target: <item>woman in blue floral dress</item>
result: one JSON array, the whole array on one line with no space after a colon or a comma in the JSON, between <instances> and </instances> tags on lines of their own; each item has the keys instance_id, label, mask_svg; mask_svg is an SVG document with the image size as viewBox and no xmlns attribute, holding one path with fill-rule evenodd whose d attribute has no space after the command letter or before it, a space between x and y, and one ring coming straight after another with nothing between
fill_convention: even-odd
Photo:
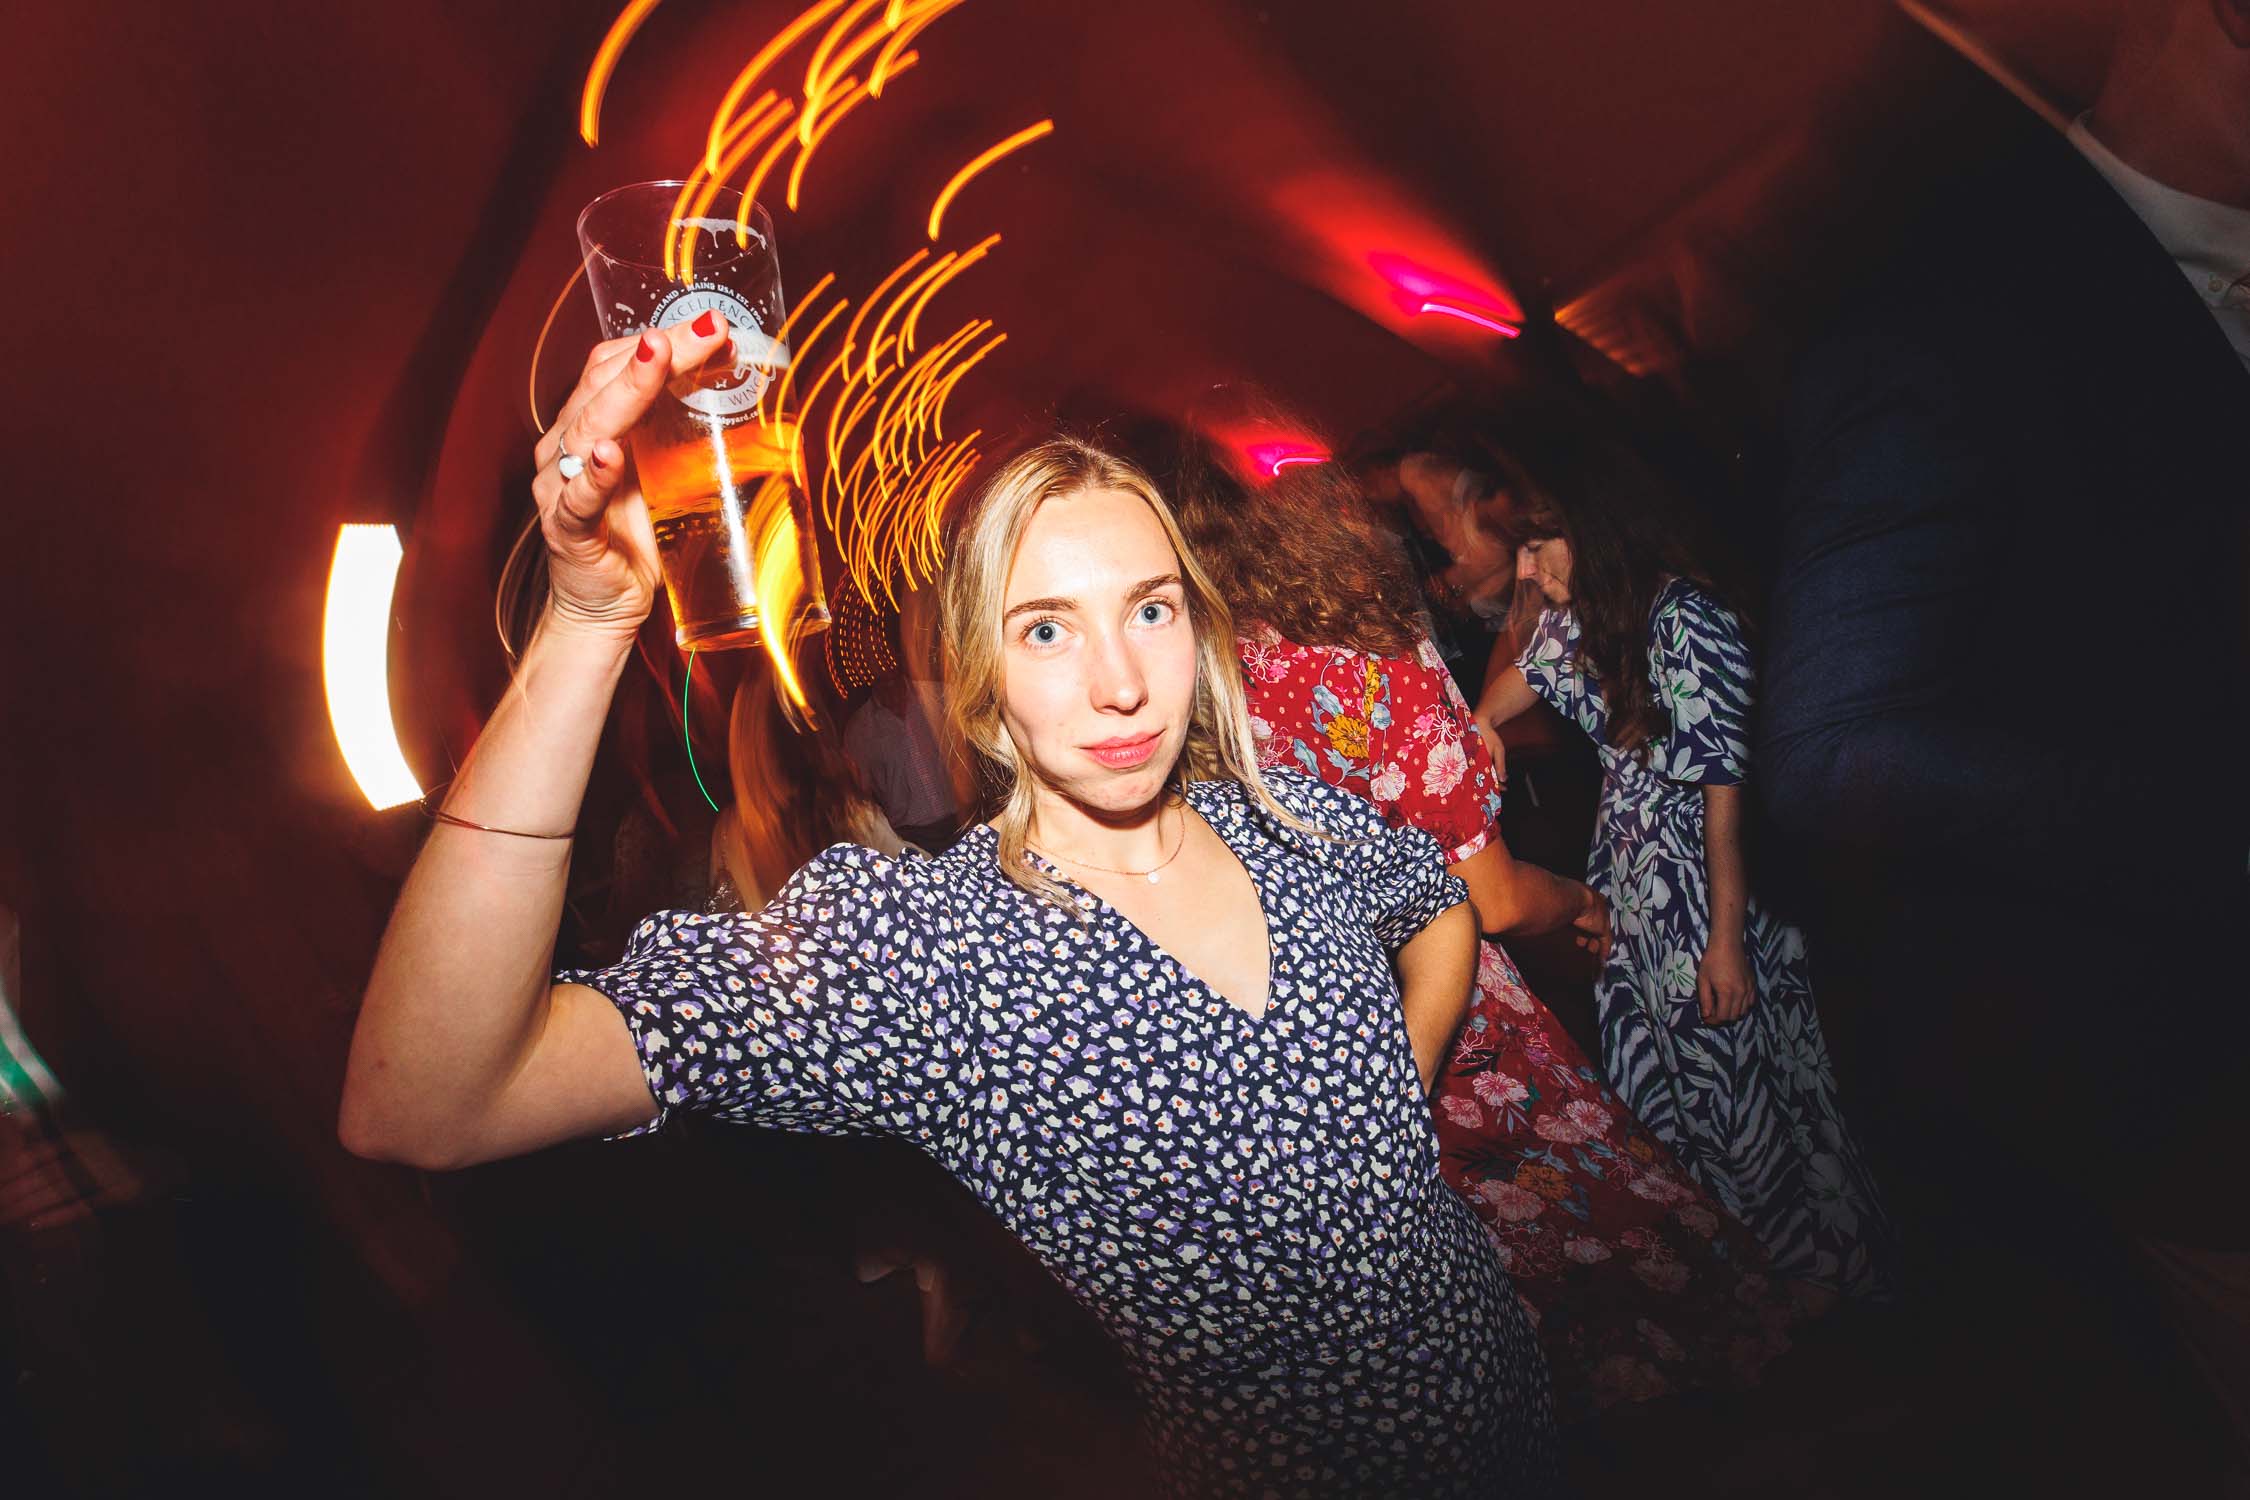
<instances>
[{"instance_id":1,"label":"woman in blue floral dress","mask_svg":"<svg viewBox=\"0 0 2250 1500\"><path fill-rule=\"evenodd\" d=\"M994 475L948 572L946 616L958 725L983 762L1001 811L940 858L901 861L847 844L820 854L755 914L660 913L643 923L619 965L550 979L545 972L567 863L559 838L574 819L611 690L653 601L654 548L620 445L675 371L695 371L725 335L707 323L597 349L566 415L541 445L535 484L553 577L545 620L410 874L371 977L347 1069L340 1134L359 1153L440 1168L653 1125L678 1108L808 1132L888 1134L915 1143L972 1190L1109 1329L1135 1375L1170 1494L1183 1496L1492 1497L1550 1494L1557 1481L1550 1395L1535 1341L1482 1228L1442 1180L1422 1090L1474 982L1475 923L1433 840L1392 830L1359 798L1256 764L1227 615L1147 479L1098 451L1061 439L1025 452Z\"/></svg>"},{"instance_id":2,"label":"woman in blue floral dress","mask_svg":"<svg viewBox=\"0 0 2250 1500\"><path fill-rule=\"evenodd\" d=\"M1777 1273L1831 1293L1868 1297L1889 1291L1891 1233L1873 1184L1840 1112L1836 1083L1810 987L1803 935L1760 904L1748 883L1742 827L1753 666L1740 619L1705 586L1662 509L1633 485L1579 485L1569 496L1519 470L1505 495L1519 547L1519 620L1544 604L1524 634L1518 663L1494 679L1478 709L1495 726L1543 699L1595 741L1605 771L1587 877L1613 910L1617 940L1596 990L1604 1069L1617 1092L1715 1196L1759 1236Z\"/></svg>"}]
</instances>

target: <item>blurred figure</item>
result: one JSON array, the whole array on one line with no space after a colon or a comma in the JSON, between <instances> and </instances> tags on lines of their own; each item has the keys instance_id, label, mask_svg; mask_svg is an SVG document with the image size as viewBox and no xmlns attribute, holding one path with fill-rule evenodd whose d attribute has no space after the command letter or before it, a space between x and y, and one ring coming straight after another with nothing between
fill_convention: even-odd
<instances>
[{"instance_id":1,"label":"blurred figure","mask_svg":"<svg viewBox=\"0 0 2250 1500\"><path fill-rule=\"evenodd\" d=\"M922 589L904 592L898 617L900 667L877 681L868 699L848 718L843 742L876 800L902 838L930 852L942 852L959 832L971 799L966 757L949 751L944 733L945 697L933 591Z\"/></svg>"},{"instance_id":2,"label":"blurred figure","mask_svg":"<svg viewBox=\"0 0 2250 1500\"><path fill-rule=\"evenodd\" d=\"M2115 1304L2114 1231L2083 1220L2087 1207L2133 1234L2250 1453L2250 1220L2231 1148L2240 1138L2244 989L2228 957L2249 905L2250 797L2230 758L2250 727L2250 512L2243 440L2250 411L2250 2L2147 0L2119 7L2115 51L2089 110L2060 130L1981 81L1979 129L1948 132L1942 167L1879 266L1838 284L1838 308L1797 360L1788 424L1783 555L1774 597L1760 757L1771 811L1813 857L1828 889L1836 940L1852 943L1877 992L1869 1038L1899 1108L1889 1130L1955 1214L2098 1278Z\"/></svg>"},{"instance_id":3,"label":"blurred figure","mask_svg":"<svg viewBox=\"0 0 2250 1500\"><path fill-rule=\"evenodd\" d=\"M1589 408L1563 398L1519 417L1511 458L1526 609L1542 605L1515 666L1496 677L1478 708L1488 722L1503 722L1544 699L1598 745L1605 773L1588 877L1618 915L1618 939L1597 989L1603 1068L1627 1103L1726 1207L1754 1228L1780 1273L1835 1293L1871 1297L1890 1291L1886 1216L1841 1114L1800 933L1765 908L1750 887L1744 805L1753 666L1744 629L1679 535L1677 498Z\"/></svg>"},{"instance_id":4,"label":"blurred figure","mask_svg":"<svg viewBox=\"0 0 2250 1500\"><path fill-rule=\"evenodd\" d=\"M822 674L810 670L799 675L817 717L801 728L786 718L772 672L761 659L748 668L735 693L731 712L728 757L734 800L715 826L712 838L712 910L754 910L766 903L813 855L835 843L853 843L893 856L907 847L867 789L858 769L837 744L832 703L822 690Z\"/></svg>"},{"instance_id":5,"label":"blurred figure","mask_svg":"<svg viewBox=\"0 0 2250 1500\"><path fill-rule=\"evenodd\" d=\"M1513 590L1513 552L1492 520L1495 481L1455 425L1442 417L1411 422L1351 464L1366 498L1396 518L1390 523L1422 584L1430 616L1429 635L1466 696L1482 691L1495 630L1504 626Z\"/></svg>"},{"instance_id":6,"label":"blurred figure","mask_svg":"<svg viewBox=\"0 0 2250 1500\"><path fill-rule=\"evenodd\" d=\"M1695 1185L1669 1151L1638 1123L1527 985L1496 937L1572 931L1598 964L1610 941L1608 908L1589 887L1513 859L1497 828L1501 790L1466 703L1424 632L1406 559L1381 536L1342 465L1308 465L1260 482L1211 444L1183 439L1174 489L1185 533L1236 614L1254 728L1265 764L1296 768L1371 800L1389 823L1431 833L1468 886L1483 931L1476 994L1436 1076L1435 1117L1446 1181L1475 1208L1539 1331L1565 1419L1698 1386L1745 1383L1786 1346L1793 1309L1752 1236ZM1276 426L1303 432L1301 420L1276 418Z\"/></svg>"}]
</instances>

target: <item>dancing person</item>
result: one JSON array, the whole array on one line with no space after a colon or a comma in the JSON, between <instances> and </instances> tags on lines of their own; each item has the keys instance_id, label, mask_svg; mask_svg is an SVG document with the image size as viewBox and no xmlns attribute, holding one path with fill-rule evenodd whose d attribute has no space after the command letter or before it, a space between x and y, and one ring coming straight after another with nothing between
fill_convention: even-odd
<instances>
[{"instance_id":1,"label":"dancing person","mask_svg":"<svg viewBox=\"0 0 2250 1500\"><path fill-rule=\"evenodd\" d=\"M1540 608L1515 666L1495 677L1477 711L1497 725L1544 699L1596 743L1605 769L1587 879L1612 905L1618 936L1596 990L1604 1070L1626 1104L1763 1243L1777 1273L1828 1292L1869 1297L1890 1290L1889 1228L1873 1184L1840 1112L1834 1073L1814 1003L1802 935L1767 909L1751 888L1743 844L1752 662L1740 617L1721 602L1682 540L1661 480L1584 409L1559 400L1524 422L1508 459L1524 607Z\"/></svg>"},{"instance_id":2,"label":"dancing person","mask_svg":"<svg viewBox=\"0 0 2250 1500\"><path fill-rule=\"evenodd\" d=\"M546 977L566 858L565 833L582 795L609 694L652 599L654 542L621 445L675 370L692 370L726 332L712 319L596 348L565 416L541 442L535 482L554 580L544 621L407 880L373 970L347 1069L339 1133L357 1153L444 1169L577 1137L643 1131L680 1109L793 1130L901 1137L946 1165L1099 1316L1130 1362L1173 1494L1543 1494L1557 1481L1550 1398L1536 1343L1477 1219L1442 1182L1418 1073L1465 1006L1475 967L1475 921L1427 835L1389 830L1365 802L1306 777L1257 767L1226 610L1146 478L1069 439L1033 448L995 473L958 546L944 601L955 717L1001 808L938 858L897 860L848 844L821 853L756 914L658 913L642 925L618 965Z\"/></svg>"},{"instance_id":3,"label":"dancing person","mask_svg":"<svg viewBox=\"0 0 2250 1500\"><path fill-rule=\"evenodd\" d=\"M1571 931L1601 960L1610 943L1608 906L1590 888L1512 858L1497 826L1502 796L1469 707L1426 635L1408 562L1369 519L1357 488L1339 464L1303 465L1256 483L1212 446L1186 438L1174 490L1183 530L1232 609L1262 764L1295 767L1371 801L1391 827L1415 827L1435 837L1469 892L1483 931L1476 997L1438 1075L1434 1118L1446 1179L1484 1221L1549 1357L1559 1411L1568 1419L1682 1389L1748 1382L1784 1347L1795 1310L1754 1239L1710 1198L1630 1112L1523 979L1498 938Z\"/></svg>"}]
</instances>

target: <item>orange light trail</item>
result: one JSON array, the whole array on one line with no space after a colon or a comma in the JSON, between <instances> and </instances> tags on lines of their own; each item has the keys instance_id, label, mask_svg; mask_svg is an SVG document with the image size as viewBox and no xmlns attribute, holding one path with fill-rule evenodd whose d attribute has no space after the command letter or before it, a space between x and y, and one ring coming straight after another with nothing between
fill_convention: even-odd
<instances>
[{"instance_id":1,"label":"orange light trail","mask_svg":"<svg viewBox=\"0 0 2250 1500\"><path fill-rule=\"evenodd\" d=\"M943 418L945 403L960 378L1007 339L1005 332L995 336L985 345L962 362L949 376L932 412L932 426L939 439L943 438Z\"/></svg>"},{"instance_id":2,"label":"orange light trail","mask_svg":"<svg viewBox=\"0 0 2250 1500\"><path fill-rule=\"evenodd\" d=\"M824 18L842 6L845 0L818 0L764 46L737 75L715 113L708 132L704 159L706 171L715 173L723 147L723 140L732 112L763 72Z\"/></svg>"},{"instance_id":3,"label":"orange light trail","mask_svg":"<svg viewBox=\"0 0 2250 1500\"><path fill-rule=\"evenodd\" d=\"M969 181L987 167L1014 151L1053 132L1054 127L1052 119L1046 119L1005 138L974 157L950 179L934 201L927 223L928 237L933 242L939 238L943 215L952 200Z\"/></svg>"},{"instance_id":4,"label":"orange light trail","mask_svg":"<svg viewBox=\"0 0 2250 1500\"><path fill-rule=\"evenodd\" d=\"M858 337L863 321L892 285L920 262L928 253L927 247L919 247L887 275L863 301L846 334L846 354L858 346Z\"/></svg>"},{"instance_id":5,"label":"orange light trail","mask_svg":"<svg viewBox=\"0 0 2250 1500\"><path fill-rule=\"evenodd\" d=\"M696 199L684 215L675 214L682 220L678 227L678 280L692 282L692 248L697 232L691 221L703 220L727 180L770 133L784 126L794 108L794 102L781 99L770 114L764 113L765 101L775 97L769 92L752 114L745 115L736 138L721 163L720 170L697 186L693 173L683 195L692 187L696 189ZM747 220L747 198L744 209L738 211L738 232Z\"/></svg>"},{"instance_id":6,"label":"orange light trail","mask_svg":"<svg viewBox=\"0 0 2250 1500\"><path fill-rule=\"evenodd\" d=\"M869 447L877 456L878 464L888 467L903 466L907 436L901 429L901 418L912 413L914 397L927 374L929 365L942 351L942 346L927 353L895 384L878 409L869 439Z\"/></svg>"},{"instance_id":7,"label":"orange light trail","mask_svg":"<svg viewBox=\"0 0 2250 1500\"><path fill-rule=\"evenodd\" d=\"M957 258L957 252L948 251L922 269L912 281L895 294L872 328L868 364L871 370L878 359L888 325L903 309L908 299L912 297L929 281Z\"/></svg>"},{"instance_id":8,"label":"orange light trail","mask_svg":"<svg viewBox=\"0 0 2250 1500\"><path fill-rule=\"evenodd\" d=\"M530 364L528 390L532 425L536 432L543 434L547 428L538 411L538 375L543 348L553 324L565 301L585 274L585 265L582 261L556 297L543 323L533 349Z\"/></svg>"},{"instance_id":9,"label":"orange light trail","mask_svg":"<svg viewBox=\"0 0 2250 1500\"><path fill-rule=\"evenodd\" d=\"M761 641L788 702L801 711L808 706L791 658L797 634L798 604L806 589L800 557L798 535L789 503L789 481L786 471L769 476L760 486L748 511L758 521L753 569L754 587L762 622Z\"/></svg>"},{"instance_id":10,"label":"orange light trail","mask_svg":"<svg viewBox=\"0 0 2250 1500\"><path fill-rule=\"evenodd\" d=\"M992 320L981 319L966 325L940 347L943 356L930 370L918 395L913 417L918 443L926 442L925 433L941 444L944 440L937 419L942 401L960 371L943 368L956 358L969 343L992 329Z\"/></svg>"},{"instance_id":11,"label":"orange light trail","mask_svg":"<svg viewBox=\"0 0 2250 1500\"><path fill-rule=\"evenodd\" d=\"M924 309L937 292L962 272L986 255L1001 239L1000 234L994 233L952 261L942 274L928 284L917 298L901 325L901 356L915 347L919 319Z\"/></svg>"},{"instance_id":12,"label":"orange light trail","mask_svg":"<svg viewBox=\"0 0 2250 1500\"><path fill-rule=\"evenodd\" d=\"M890 41L889 32L879 21L849 43L829 61L826 69L817 80L808 80L806 113L800 124L800 142L808 140L818 120L825 117L831 95L843 86L839 81L850 67L879 44Z\"/></svg>"},{"instance_id":13,"label":"orange light trail","mask_svg":"<svg viewBox=\"0 0 2250 1500\"><path fill-rule=\"evenodd\" d=\"M804 77L803 95L808 113L818 113L823 95L841 73L841 67L831 73L830 64L846 34L883 0L855 0L830 26L812 52ZM885 30L879 20L870 30L872 35L881 36ZM860 39L855 38L852 45L857 48Z\"/></svg>"},{"instance_id":14,"label":"orange light trail","mask_svg":"<svg viewBox=\"0 0 2250 1500\"><path fill-rule=\"evenodd\" d=\"M817 127L803 144L789 176L785 201L792 212L798 211L802 179L813 153L841 120L855 106L873 94L868 85L847 83L844 94L821 111ZM919 61L919 53L909 52L902 56L893 70L894 74L906 71Z\"/></svg>"},{"instance_id":15,"label":"orange light trail","mask_svg":"<svg viewBox=\"0 0 2250 1500\"><path fill-rule=\"evenodd\" d=\"M591 148L598 143L599 117L604 94L623 52L641 25L660 0L632 0L614 22L598 48L583 85L580 109L579 130L584 143Z\"/></svg>"},{"instance_id":16,"label":"orange light trail","mask_svg":"<svg viewBox=\"0 0 2250 1500\"><path fill-rule=\"evenodd\" d=\"M792 383L791 376L819 334L848 306L848 299L840 299L815 325L812 333L794 350L786 343L794 324L834 281L834 273L827 273L785 318L770 347L786 356L777 386L771 385L761 394L757 410L758 418L764 420L767 411L766 395L773 395L772 411L778 416L789 415L784 399Z\"/></svg>"},{"instance_id":17,"label":"orange light trail","mask_svg":"<svg viewBox=\"0 0 2250 1500\"><path fill-rule=\"evenodd\" d=\"M723 177L708 175L699 164L688 176L675 200L671 215L672 223L666 230L664 269L667 280L680 279L679 261L692 235L681 222L703 214L693 208L693 201L707 181L723 181ZM727 142L730 152L722 162L728 176L767 131L779 123L779 117L767 119L764 114L775 105L777 96L769 89L729 132ZM707 210L710 199L706 197L702 207Z\"/></svg>"},{"instance_id":18,"label":"orange light trail","mask_svg":"<svg viewBox=\"0 0 2250 1500\"><path fill-rule=\"evenodd\" d=\"M870 79L869 93L879 99L889 79L905 68L901 50L909 45L940 16L961 4L966 0L934 0L910 14L901 13L901 20L894 34L878 54Z\"/></svg>"},{"instance_id":19,"label":"orange light trail","mask_svg":"<svg viewBox=\"0 0 2250 1500\"><path fill-rule=\"evenodd\" d=\"M846 81L840 95L828 109L819 115L816 128L807 133L802 127L814 121L814 114L809 110L800 123L800 150L789 175L785 197L788 208L794 213L798 210L803 176L814 152L830 132L866 95L865 85L854 79Z\"/></svg>"},{"instance_id":20,"label":"orange light trail","mask_svg":"<svg viewBox=\"0 0 2250 1500\"><path fill-rule=\"evenodd\" d=\"M750 212L757 205L757 192L784 152L797 144L793 133L785 132L776 138L758 163L743 189L742 203L736 218L735 231L738 247L748 246ZM785 120L795 105L786 101L781 118Z\"/></svg>"},{"instance_id":21,"label":"orange light trail","mask_svg":"<svg viewBox=\"0 0 2250 1500\"><path fill-rule=\"evenodd\" d=\"M807 390L801 404L809 422L810 414L817 410L820 396L828 382L849 357L850 348L847 344L830 362ZM826 482L829 471L824 470L822 492L823 516L832 535L838 533L838 518L828 506L830 488Z\"/></svg>"}]
</instances>

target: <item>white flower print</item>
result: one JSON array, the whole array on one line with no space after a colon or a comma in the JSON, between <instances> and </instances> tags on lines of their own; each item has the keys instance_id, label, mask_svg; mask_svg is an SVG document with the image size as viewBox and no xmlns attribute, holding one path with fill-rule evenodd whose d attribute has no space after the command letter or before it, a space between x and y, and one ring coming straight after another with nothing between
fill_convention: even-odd
<instances>
[{"instance_id":1,"label":"white flower print","mask_svg":"<svg viewBox=\"0 0 2250 1500\"><path fill-rule=\"evenodd\" d=\"M1423 791L1434 798L1447 796L1458 786L1467 769L1466 755L1459 739L1455 737L1441 739L1430 748L1423 776Z\"/></svg>"}]
</instances>

